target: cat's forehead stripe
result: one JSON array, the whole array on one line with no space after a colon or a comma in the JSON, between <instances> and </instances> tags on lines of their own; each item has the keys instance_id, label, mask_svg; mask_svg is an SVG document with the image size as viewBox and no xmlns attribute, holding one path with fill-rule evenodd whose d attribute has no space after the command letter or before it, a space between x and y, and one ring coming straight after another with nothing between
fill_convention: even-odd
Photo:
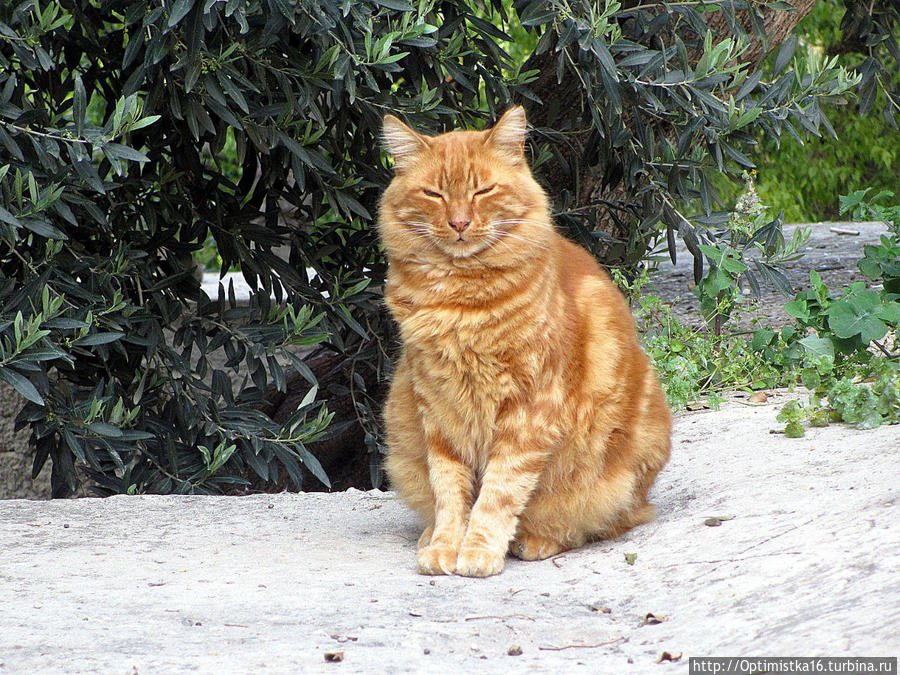
<instances>
[{"instance_id":1,"label":"cat's forehead stripe","mask_svg":"<svg viewBox=\"0 0 900 675\"><path fill-rule=\"evenodd\" d=\"M476 132L452 132L439 137L441 141L438 148L440 164L438 180L442 187L456 187L460 186L473 187L480 182L481 175L485 168L472 161L473 152L477 152L482 141L480 134Z\"/></svg>"}]
</instances>

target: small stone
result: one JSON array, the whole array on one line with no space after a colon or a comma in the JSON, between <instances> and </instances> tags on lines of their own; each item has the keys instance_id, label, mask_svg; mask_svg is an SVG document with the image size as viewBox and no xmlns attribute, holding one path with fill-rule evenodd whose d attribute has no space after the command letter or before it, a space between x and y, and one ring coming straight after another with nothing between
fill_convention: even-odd
<instances>
[{"instance_id":1,"label":"small stone","mask_svg":"<svg viewBox=\"0 0 900 675\"><path fill-rule=\"evenodd\" d=\"M667 651L663 651L660 657L657 661L657 663L661 663L666 661L671 662L675 662L679 661L682 657L682 652L675 653L671 653Z\"/></svg>"},{"instance_id":2,"label":"small stone","mask_svg":"<svg viewBox=\"0 0 900 675\"><path fill-rule=\"evenodd\" d=\"M518 645L511 645L507 651L507 655L512 656L518 656L522 654L522 648Z\"/></svg>"},{"instance_id":3,"label":"small stone","mask_svg":"<svg viewBox=\"0 0 900 675\"><path fill-rule=\"evenodd\" d=\"M610 614L612 610L608 607L597 603L594 604L588 605L588 608L593 612L599 612L605 614Z\"/></svg>"}]
</instances>

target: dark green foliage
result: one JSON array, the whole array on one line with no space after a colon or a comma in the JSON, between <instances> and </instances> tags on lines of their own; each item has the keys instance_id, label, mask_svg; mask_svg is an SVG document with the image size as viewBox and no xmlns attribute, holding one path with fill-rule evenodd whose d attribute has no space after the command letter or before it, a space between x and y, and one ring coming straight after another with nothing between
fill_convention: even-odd
<instances>
[{"instance_id":1,"label":"dark green foliage","mask_svg":"<svg viewBox=\"0 0 900 675\"><path fill-rule=\"evenodd\" d=\"M54 495L70 494L84 471L98 492L212 491L254 476L270 482L285 474L299 487L302 466L327 481L306 445L323 434L331 419L322 403L349 396L352 411L331 428L359 424L375 458L379 447L378 384L384 381L391 336L380 301L384 265L372 226L380 191L391 175L377 140L384 112L399 112L418 128L432 131L480 123L515 100L539 105L529 86L536 76L507 54L507 28L536 41L535 54L554 53L554 73L577 83L573 97L539 104L561 109L559 126L532 134L536 165L560 157L573 177L592 170L625 187L627 197L612 204L630 233L611 247L618 257L634 264L666 227L669 242L683 235L702 270L700 243L710 243L727 214L717 213L711 175L750 166L755 128L774 134L827 126L817 101L847 91L854 80L830 63L799 77L789 67L791 46L783 47L771 79L742 61L744 29L734 8L746 8L752 32L761 35L760 5L722 1L633 6L534 0L499 2L377 0L302 2L279 0L46 0L13 1L0 3L0 373L28 401L17 419L33 431L36 473L52 458ZM224 270L236 268L256 292L242 305L224 285L210 298L199 288L191 255L212 238ZM290 364L306 379L309 393L283 425L272 421L262 400L268 388L285 389ZM581 204L554 190L561 222L594 244L595 204ZM344 367L318 375L302 348L321 343ZM714 12L724 12L733 37L708 33L704 21ZM698 216L685 219L675 205L694 196L704 205Z\"/></svg>"},{"instance_id":2,"label":"dark green foliage","mask_svg":"<svg viewBox=\"0 0 900 675\"><path fill-rule=\"evenodd\" d=\"M897 43L900 38L899 3L882 1L872 4L872 16L865 22L868 5L840 0L818 0L812 11L794 30L800 41L795 55L801 65L812 59L836 56L842 64L860 72L859 97L849 97L823 111L838 137L812 135L803 139L760 134L757 161L759 168L758 191L765 202L785 212L786 222L811 222L836 219L839 214L838 195L846 193L852 186L865 185L876 191L883 189L896 190L900 168L900 65ZM858 36L861 28L871 32L865 39ZM766 67L775 62L773 56Z\"/></svg>"},{"instance_id":3,"label":"dark green foliage","mask_svg":"<svg viewBox=\"0 0 900 675\"><path fill-rule=\"evenodd\" d=\"M555 130L538 130L561 146L542 153L564 155L564 174L575 177L574 198L560 197L558 219L587 245L603 252L611 262L635 264L660 237L661 223L671 252L675 236L682 235L695 261L695 282L701 279L705 257L698 245L715 240L715 228L729 221L715 188L714 177L724 172L736 179L755 164L751 155L758 134L798 136L830 129L819 100L848 93L859 80L838 67L836 62L812 63L805 73L789 68L796 40L787 40L778 52L777 67L772 73L743 60L752 39L765 39L763 10L780 3L749 4L732 2L651 4L609 3L604 11L587 2L517 2L524 23L542 26L542 34L534 53L554 54L549 60L561 80L579 85L567 88L565 101L546 101L554 110ZM626 198L582 204L581 180L589 169L601 186L623 185ZM597 230L590 216L607 213L619 222L619 235L610 237L609 228ZM722 30L715 37L708 29L709 19L724 15L729 36ZM680 205L686 202L697 205L698 213L685 212ZM738 8L748 13L741 19L735 14Z\"/></svg>"},{"instance_id":4,"label":"dark green foliage","mask_svg":"<svg viewBox=\"0 0 900 675\"><path fill-rule=\"evenodd\" d=\"M716 245L701 244L697 246L709 262L708 270L692 290L699 300L701 313L713 326L716 334L721 334L723 326L743 296L740 286L745 283L757 298L760 294L761 282L768 282L788 297L791 293L790 282L778 266L781 263L799 258L799 251L809 238L809 228L797 228L791 241L785 241L782 232L783 212L770 221L766 209L757 196L750 176L746 175L748 190L738 201L728 222L716 231Z\"/></svg>"}]
</instances>

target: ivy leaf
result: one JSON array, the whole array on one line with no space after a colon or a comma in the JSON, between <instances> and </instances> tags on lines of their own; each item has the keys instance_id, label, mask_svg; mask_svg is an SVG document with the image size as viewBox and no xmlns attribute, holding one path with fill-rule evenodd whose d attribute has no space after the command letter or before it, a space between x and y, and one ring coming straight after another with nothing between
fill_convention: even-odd
<instances>
[{"instance_id":1,"label":"ivy leaf","mask_svg":"<svg viewBox=\"0 0 900 675\"><path fill-rule=\"evenodd\" d=\"M799 438L805 436L805 430L803 426L800 422L791 422L786 425L784 432L786 437L791 438Z\"/></svg>"},{"instance_id":2,"label":"ivy leaf","mask_svg":"<svg viewBox=\"0 0 900 675\"><path fill-rule=\"evenodd\" d=\"M805 299L796 299L785 304L784 308L786 313L795 318L804 322L808 322L811 317L809 306Z\"/></svg>"},{"instance_id":3,"label":"ivy leaf","mask_svg":"<svg viewBox=\"0 0 900 675\"><path fill-rule=\"evenodd\" d=\"M820 337L812 335L804 338L798 341L805 349L808 354L818 357L834 358L835 353L834 344L832 340L826 337Z\"/></svg>"},{"instance_id":4,"label":"ivy leaf","mask_svg":"<svg viewBox=\"0 0 900 675\"><path fill-rule=\"evenodd\" d=\"M877 316L873 310L876 309L865 298L864 293L857 296L851 296L850 300L835 300L826 311L829 318L829 326L837 337L848 339L858 336L862 342L867 344L873 340L881 339L888 332L888 327Z\"/></svg>"},{"instance_id":5,"label":"ivy leaf","mask_svg":"<svg viewBox=\"0 0 900 675\"><path fill-rule=\"evenodd\" d=\"M900 303L892 301L875 308L874 313L878 318L893 325L900 323Z\"/></svg>"}]
</instances>

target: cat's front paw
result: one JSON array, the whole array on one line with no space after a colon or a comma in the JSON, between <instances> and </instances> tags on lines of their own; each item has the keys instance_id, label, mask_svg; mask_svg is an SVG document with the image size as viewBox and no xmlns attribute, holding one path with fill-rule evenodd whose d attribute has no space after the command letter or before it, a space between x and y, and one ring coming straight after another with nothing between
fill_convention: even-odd
<instances>
[{"instance_id":1,"label":"cat's front paw","mask_svg":"<svg viewBox=\"0 0 900 675\"><path fill-rule=\"evenodd\" d=\"M420 574L431 575L453 575L457 568L457 559L458 549L444 544L435 544L425 546L418 551L417 556L417 560L418 570Z\"/></svg>"},{"instance_id":2,"label":"cat's front paw","mask_svg":"<svg viewBox=\"0 0 900 675\"><path fill-rule=\"evenodd\" d=\"M497 574L503 569L506 556L481 547L462 547L456 562L456 574L469 577L485 577Z\"/></svg>"}]
</instances>

